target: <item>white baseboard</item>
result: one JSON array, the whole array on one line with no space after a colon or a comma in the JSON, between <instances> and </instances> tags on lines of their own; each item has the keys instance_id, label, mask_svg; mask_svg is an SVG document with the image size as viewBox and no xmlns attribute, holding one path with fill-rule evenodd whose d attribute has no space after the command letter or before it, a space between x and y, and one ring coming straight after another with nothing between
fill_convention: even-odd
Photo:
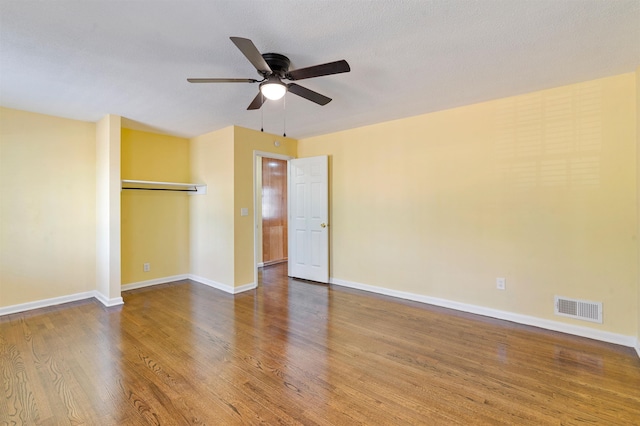
<instances>
[{"instance_id":1,"label":"white baseboard","mask_svg":"<svg viewBox=\"0 0 640 426\"><path fill-rule=\"evenodd\" d=\"M234 290L233 294L236 294L252 290L257 288L257 284L255 283L249 283L241 286L235 287L234 286Z\"/></svg>"},{"instance_id":2,"label":"white baseboard","mask_svg":"<svg viewBox=\"0 0 640 426\"><path fill-rule=\"evenodd\" d=\"M234 287L198 276L189 274L184 274L182 275L178 275L166 277L134 283L124 285L121 287L122 291L126 291L136 289L183 280L189 279L231 294L236 294L253 289L257 287L255 283L252 283L238 287Z\"/></svg>"},{"instance_id":3,"label":"white baseboard","mask_svg":"<svg viewBox=\"0 0 640 426\"><path fill-rule=\"evenodd\" d=\"M0 316L12 314L36 309L53 306L76 301L94 298L107 307L123 305L124 301L122 297L108 298L98 291L94 290L90 291L52 298L3 307L0 307ZM184 274L180 275L166 277L140 282L123 285L120 291L126 291L161 284L188 279L191 279L203 284L223 291L230 294L236 294L254 289L257 287L256 283L250 283L242 286L234 287L216 282L202 277Z\"/></svg>"},{"instance_id":4,"label":"white baseboard","mask_svg":"<svg viewBox=\"0 0 640 426\"><path fill-rule=\"evenodd\" d=\"M500 310L443 299L405 292L343 280L331 277L330 283L336 285L419 302L499 319L579 336L635 348L640 357L640 348L638 348L638 340L634 337L564 323Z\"/></svg>"},{"instance_id":5,"label":"white baseboard","mask_svg":"<svg viewBox=\"0 0 640 426\"><path fill-rule=\"evenodd\" d=\"M173 276L165 277L133 283L122 285L121 288L122 291L127 291L146 287L156 285L163 284L176 281L185 280L189 278L189 274L182 274Z\"/></svg>"},{"instance_id":6,"label":"white baseboard","mask_svg":"<svg viewBox=\"0 0 640 426\"><path fill-rule=\"evenodd\" d=\"M224 284L202 277L190 274L189 279L225 292L231 294L236 294L254 289L257 287L256 283L251 283L241 286L235 287Z\"/></svg>"},{"instance_id":7,"label":"white baseboard","mask_svg":"<svg viewBox=\"0 0 640 426\"><path fill-rule=\"evenodd\" d=\"M103 304L108 307L119 305L124 303L121 297L108 299L96 290L79 293L41 300L3 307L0 308L0 316L48 307L88 299L95 298Z\"/></svg>"},{"instance_id":8,"label":"white baseboard","mask_svg":"<svg viewBox=\"0 0 640 426\"><path fill-rule=\"evenodd\" d=\"M124 304L122 297L110 298L110 299L106 297L101 293L97 291L94 291L94 297L104 305L104 306L109 307L120 305Z\"/></svg>"},{"instance_id":9,"label":"white baseboard","mask_svg":"<svg viewBox=\"0 0 640 426\"><path fill-rule=\"evenodd\" d=\"M638 355L639 358L640 356L640 339L637 339L636 342L635 349Z\"/></svg>"}]
</instances>

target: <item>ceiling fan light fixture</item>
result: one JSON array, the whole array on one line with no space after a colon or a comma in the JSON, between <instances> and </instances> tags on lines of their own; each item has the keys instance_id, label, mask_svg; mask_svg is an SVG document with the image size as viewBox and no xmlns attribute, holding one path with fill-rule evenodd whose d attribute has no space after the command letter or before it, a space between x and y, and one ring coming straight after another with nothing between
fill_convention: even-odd
<instances>
[{"instance_id":1,"label":"ceiling fan light fixture","mask_svg":"<svg viewBox=\"0 0 640 426\"><path fill-rule=\"evenodd\" d=\"M264 97L271 100L277 100L282 98L285 94L287 89L284 83L283 83L277 78L269 78L268 80L260 84L260 90Z\"/></svg>"}]
</instances>

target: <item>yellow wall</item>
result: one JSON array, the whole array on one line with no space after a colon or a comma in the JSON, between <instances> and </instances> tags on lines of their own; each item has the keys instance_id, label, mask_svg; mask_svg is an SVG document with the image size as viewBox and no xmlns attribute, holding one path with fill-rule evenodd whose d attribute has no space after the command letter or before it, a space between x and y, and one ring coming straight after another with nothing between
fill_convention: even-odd
<instances>
[{"instance_id":1,"label":"yellow wall","mask_svg":"<svg viewBox=\"0 0 640 426\"><path fill-rule=\"evenodd\" d=\"M191 265L190 272L196 278L203 278L231 288L254 283L254 211L253 188L254 175L253 154L254 150L292 156L296 155L296 140L289 138L285 138L240 127L230 127L194 138L190 140L192 181L207 183L207 195L192 197L190 206L191 222ZM248 210L248 216L241 216L241 210L245 206ZM277 139L280 143L279 148L273 145Z\"/></svg>"},{"instance_id":2,"label":"yellow wall","mask_svg":"<svg viewBox=\"0 0 640 426\"><path fill-rule=\"evenodd\" d=\"M637 156L636 161L636 165L637 185L636 190L638 206L638 229L640 229L640 170L638 170L640 163L640 65L636 70L635 74L636 78L636 142L636 151ZM637 313L638 319L636 349L640 357L640 250L638 250L639 271L638 284L638 308Z\"/></svg>"},{"instance_id":3,"label":"yellow wall","mask_svg":"<svg viewBox=\"0 0 640 426\"><path fill-rule=\"evenodd\" d=\"M207 195L190 196L190 250L191 254L190 271L194 276L232 287L234 282L234 215L233 206L234 190L233 143L234 133L232 126L194 138L190 142L191 182L207 183Z\"/></svg>"},{"instance_id":4,"label":"yellow wall","mask_svg":"<svg viewBox=\"0 0 640 426\"><path fill-rule=\"evenodd\" d=\"M189 272L189 196L186 192L122 190L122 285L185 274ZM121 142L122 179L144 180L170 182L190 182L189 155L189 139L122 128ZM150 272L143 272L143 263L150 263Z\"/></svg>"},{"instance_id":5,"label":"yellow wall","mask_svg":"<svg viewBox=\"0 0 640 426\"><path fill-rule=\"evenodd\" d=\"M297 141L291 138L287 138L236 126L234 130L234 228L235 286L250 284L255 282L254 275L255 270L254 255L254 168L253 151L259 151L295 157L297 152ZM242 207L248 208L249 216L239 216ZM280 146L276 147L273 142L280 141Z\"/></svg>"},{"instance_id":6,"label":"yellow wall","mask_svg":"<svg viewBox=\"0 0 640 426\"><path fill-rule=\"evenodd\" d=\"M0 307L95 290L96 268L96 124L3 108L0 109Z\"/></svg>"},{"instance_id":7,"label":"yellow wall","mask_svg":"<svg viewBox=\"0 0 640 426\"><path fill-rule=\"evenodd\" d=\"M638 283L636 190L635 77L632 73L301 140L298 144L298 157L330 154L331 276L337 279L460 302L634 336L638 334ZM599 301L604 303L604 324L600 325L553 316L553 295ZM507 291L496 291L496 277L506 277Z\"/></svg>"},{"instance_id":8,"label":"yellow wall","mask_svg":"<svg viewBox=\"0 0 640 426\"><path fill-rule=\"evenodd\" d=\"M123 284L185 273L234 287L254 282L253 207L253 150L296 156L330 155L331 239L331 276L337 279L430 296L640 337L640 256L637 249L640 150L640 69L632 73L297 141L234 126L188 140L122 129L122 178L202 182L208 185L208 195L122 193L122 238ZM78 293L96 289L96 217L96 124L1 108L0 113L0 307ZM605 302L603 326L553 316L553 294ZM149 236L171 222L174 233L160 238L166 245L150 243ZM507 277L507 291L495 290L495 277ZM151 273L142 274L142 262L152 263ZM239 216L242 206L250 209L247 217ZM168 245L177 249L177 256L167 254ZM177 263L163 270L169 256ZM152 253L160 245L163 253Z\"/></svg>"}]
</instances>

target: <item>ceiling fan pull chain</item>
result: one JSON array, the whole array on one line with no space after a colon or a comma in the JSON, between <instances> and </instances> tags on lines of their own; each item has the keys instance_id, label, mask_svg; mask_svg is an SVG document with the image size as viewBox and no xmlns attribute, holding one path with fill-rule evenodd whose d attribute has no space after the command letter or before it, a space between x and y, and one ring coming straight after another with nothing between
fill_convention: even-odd
<instances>
[{"instance_id":1,"label":"ceiling fan pull chain","mask_svg":"<svg viewBox=\"0 0 640 426\"><path fill-rule=\"evenodd\" d=\"M284 110L283 119L284 124L283 127L283 137L286 137L286 92L285 95L283 98L283 112Z\"/></svg>"},{"instance_id":2,"label":"ceiling fan pull chain","mask_svg":"<svg viewBox=\"0 0 640 426\"><path fill-rule=\"evenodd\" d=\"M264 121L263 118L263 114L264 108L260 108L261 112L261 132L264 132L263 125ZM260 92L261 94L261 98L263 104L264 102L264 95Z\"/></svg>"}]
</instances>

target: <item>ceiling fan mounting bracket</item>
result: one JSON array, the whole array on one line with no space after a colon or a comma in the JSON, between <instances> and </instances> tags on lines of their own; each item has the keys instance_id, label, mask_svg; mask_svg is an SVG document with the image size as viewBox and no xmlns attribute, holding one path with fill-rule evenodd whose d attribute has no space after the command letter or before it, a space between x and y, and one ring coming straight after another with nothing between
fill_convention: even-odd
<instances>
[{"instance_id":1,"label":"ceiling fan mounting bracket","mask_svg":"<svg viewBox=\"0 0 640 426\"><path fill-rule=\"evenodd\" d=\"M274 75L284 78L289 69L290 64L290 60L285 56L281 54L275 53L263 53L262 56L272 70Z\"/></svg>"}]
</instances>

